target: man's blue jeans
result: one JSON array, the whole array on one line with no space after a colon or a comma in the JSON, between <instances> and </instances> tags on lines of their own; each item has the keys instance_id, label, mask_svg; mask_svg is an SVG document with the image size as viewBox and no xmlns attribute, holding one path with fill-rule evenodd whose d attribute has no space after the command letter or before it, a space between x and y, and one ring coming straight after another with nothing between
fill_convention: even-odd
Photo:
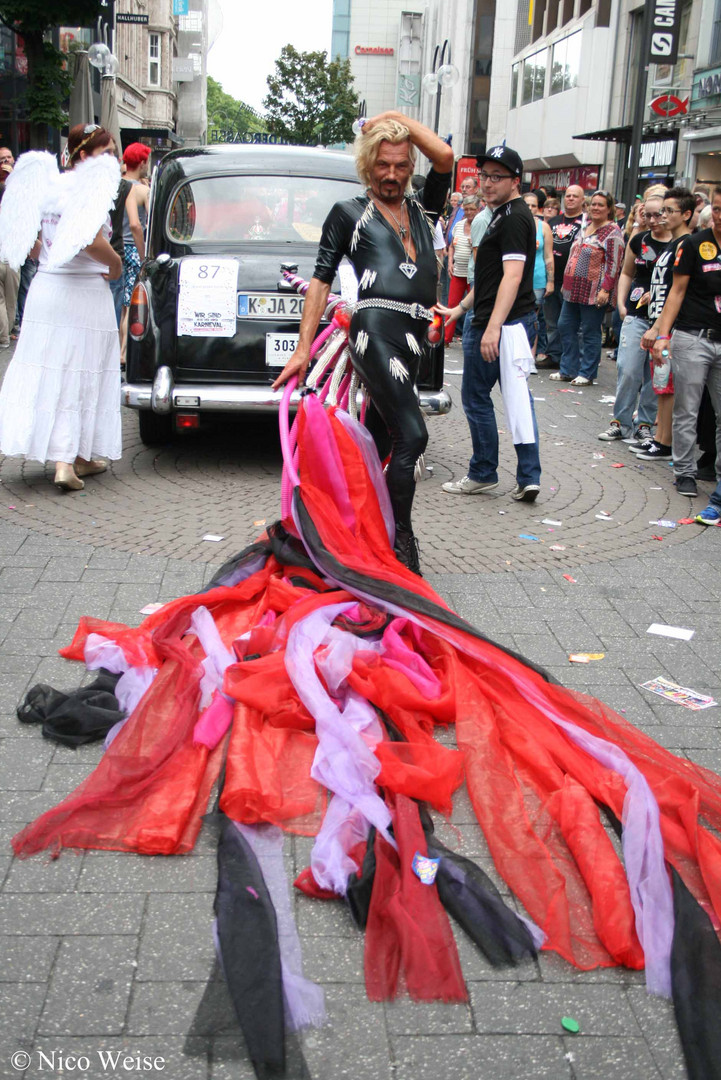
<instances>
[{"instance_id":1,"label":"man's blue jeans","mask_svg":"<svg viewBox=\"0 0 721 1080\"><path fill-rule=\"evenodd\" d=\"M499 445L495 411L491 396L492 389L499 380L500 370L500 361L486 362L481 355L480 347L483 330L472 325L471 320L468 316L464 322L463 337L464 365L462 383L462 403L470 429L473 451L468 470L468 477L477 482L497 482ZM529 389L534 428L535 442L527 444L515 444L517 459L516 479L519 486L539 483L541 472L537 427L533 399ZM534 312L517 321L523 324L530 342L536 331L536 318Z\"/></svg>"},{"instance_id":2,"label":"man's blue jeans","mask_svg":"<svg viewBox=\"0 0 721 1080\"><path fill-rule=\"evenodd\" d=\"M560 335L558 328L558 322L561 312L563 300L560 287L556 286L553 293L546 296L543 304L544 314L547 331L547 338L546 355L552 359L556 364L560 365L562 349Z\"/></svg>"},{"instance_id":3,"label":"man's blue jeans","mask_svg":"<svg viewBox=\"0 0 721 1080\"><path fill-rule=\"evenodd\" d=\"M633 414L638 404L637 426L641 424L651 426L655 423L657 408L656 395L653 390L652 379L652 371L648 352L640 348L641 338L650 325L650 321L629 315L624 320L620 331L617 359L617 383L614 416L621 426L624 436L628 435L634 430Z\"/></svg>"},{"instance_id":4,"label":"man's blue jeans","mask_svg":"<svg viewBox=\"0 0 721 1080\"><path fill-rule=\"evenodd\" d=\"M719 480L709 499L710 504L721 514L721 480Z\"/></svg>"},{"instance_id":5,"label":"man's blue jeans","mask_svg":"<svg viewBox=\"0 0 721 1080\"><path fill-rule=\"evenodd\" d=\"M601 328L605 312L595 305L581 304L564 300L558 326L562 342L561 374L573 378L580 375L590 380L596 380L600 361L602 343ZM580 349L578 335L580 329L581 342Z\"/></svg>"}]
</instances>

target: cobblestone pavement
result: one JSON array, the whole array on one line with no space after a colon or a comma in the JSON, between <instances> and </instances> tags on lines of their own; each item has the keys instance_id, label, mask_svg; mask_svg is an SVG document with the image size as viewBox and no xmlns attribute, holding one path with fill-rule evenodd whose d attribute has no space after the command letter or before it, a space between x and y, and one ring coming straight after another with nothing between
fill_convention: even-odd
<instances>
[{"instance_id":1,"label":"cobblestone pavement","mask_svg":"<svg viewBox=\"0 0 721 1080\"><path fill-rule=\"evenodd\" d=\"M56 656L83 614L137 624L143 605L197 590L226 556L255 537L259 521L277 516L279 458L271 427L266 425L152 452L141 447L128 416L124 461L87 486L87 496L59 496L38 467L5 461L0 468L0 836L0 1076L128 1076L128 1068L102 1064L99 1051L164 1059L169 1080L243 1080L252 1076L214 959L210 932L215 872L213 836L204 829L193 856L163 859L93 851L16 861L8 845L13 834L80 784L101 755L97 745L73 751L43 740L37 730L20 725L13 710L28 687L41 680L64 688L78 683L79 669ZM692 503L674 493L668 468L636 468L626 447L606 447L595 439L611 415L598 399L612 388L613 366L604 361L601 385L579 395L560 394L544 375L533 378L543 444L543 495L534 507L515 505L508 496L455 498L438 491L441 480L464 473L469 444L461 410L431 427L433 477L420 485L417 521L430 580L452 606L494 638L544 665L567 685L598 695L666 747L690 760L721 771L720 709L693 714L640 690L639 683L661 674L720 699L719 634L721 627L721 532L689 525L670 530L649 525L649 519L683 517ZM685 1075L670 1004L645 993L642 974L612 969L578 973L550 953L513 971L492 969L460 933L457 940L470 997L467 1005L369 1004L363 990L363 939L340 904L313 902L297 894L294 900L307 974L325 987L331 1023L304 1036L292 1047L290 1075L326 1080L679 1080ZM464 791L459 792L451 823L437 823L442 839L495 873ZM290 837L285 845L289 875L308 865L309 840ZM652 621L695 629L689 643L646 635ZM604 652L605 659L585 666L568 663L570 651ZM500 491L513 487L506 444ZM563 1033L562 1016L579 1021L579 1035ZM10 1060L18 1051L29 1056L24 1075ZM227 544L202 543L206 532L226 534ZM447 369L459 368L460 351L449 351ZM90 1059L83 1072L72 1064L74 1054ZM539 536L539 542L518 540L521 531ZM601 508L614 518L610 523L595 519ZM544 527L542 517L564 522Z\"/></svg>"},{"instance_id":2,"label":"cobblestone pavement","mask_svg":"<svg viewBox=\"0 0 721 1080\"><path fill-rule=\"evenodd\" d=\"M431 421L427 462L434 470L419 487L415 513L424 566L431 572L468 573L533 567L585 563L641 553L653 542L650 521L687 516L692 502L674 491L670 466L637 462L624 444L602 444L595 436L607 426L613 412L599 399L614 392L615 364L603 361L600 384L577 392L549 381L547 372L531 378L542 442L542 493L534 507L516 504L508 495L515 483L515 456L508 434L501 435L500 487L492 496L450 496L441 491L441 482L466 474L470 449L468 431L460 403L461 348L456 344L447 352L446 369L456 406L447 417ZM182 437L166 448L145 448L138 438L136 415L124 409L124 455L107 473L88 481L82 494L61 494L51 485L52 468L7 458L0 467L0 520L11 520L42 533L124 551L213 563L221 562L257 537L260 523L279 517L280 452L274 419L245 419L201 434ZM664 531L664 544L673 545L699 539L697 526ZM226 537L218 544L201 541L207 533ZM543 517L563 522L562 527L541 525ZM539 536L538 542L518 538L521 532ZM551 544L565 544L565 552L551 551ZM595 518L601 510L613 517L611 521ZM700 484L700 492L710 491L712 486Z\"/></svg>"}]
</instances>

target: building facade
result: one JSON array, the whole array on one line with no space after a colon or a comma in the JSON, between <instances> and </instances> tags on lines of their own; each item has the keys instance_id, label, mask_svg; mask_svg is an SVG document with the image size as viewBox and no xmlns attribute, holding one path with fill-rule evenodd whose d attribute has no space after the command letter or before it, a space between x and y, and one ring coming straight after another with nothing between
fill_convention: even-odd
<instances>
[{"instance_id":1,"label":"building facade","mask_svg":"<svg viewBox=\"0 0 721 1080\"><path fill-rule=\"evenodd\" d=\"M71 72L73 68L72 54L99 41L107 44L120 64L114 80L122 144L139 141L151 146L156 157L177 145L200 145L207 141L207 54L223 23L218 0L108 0L103 16L93 27L59 26L51 34L54 44L67 54ZM31 142L24 101L27 71L22 39L6 28L0 26L0 142L10 146L16 154L27 149ZM101 104L101 72L91 68L95 121L99 123ZM60 150L60 133L51 133L50 149Z\"/></svg>"},{"instance_id":2,"label":"building facade","mask_svg":"<svg viewBox=\"0 0 721 1080\"><path fill-rule=\"evenodd\" d=\"M368 117L392 108L401 108L410 115L418 117L420 103L421 53L424 36L424 4L413 0L334 0L331 53L333 58L349 59L354 82L354 88L364 103Z\"/></svg>"},{"instance_id":3,"label":"building facade","mask_svg":"<svg viewBox=\"0 0 721 1080\"><path fill-rule=\"evenodd\" d=\"M643 4L635 0L514 0L509 11L496 15L489 115L489 139L495 143L505 138L520 153L529 170L525 178L535 186L541 183L563 189L570 183L579 183L588 190L601 185L620 195L628 185L640 192L651 183L712 183L721 178L721 0L677 0L678 26L678 58L674 64L648 63L643 51ZM646 81L639 169L633 178L629 178L629 153L635 110L645 68Z\"/></svg>"},{"instance_id":4,"label":"building facade","mask_svg":"<svg viewBox=\"0 0 721 1080\"><path fill-rule=\"evenodd\" d=\"M396 107L427 124L445 138L450 136L456 156L481 152L486 146L496 5L496 0L431 0L427 2L411 0L334 0L331 55L350 59L355 88L365 105L367 116ZM433 94L424 88L424 79L449 61L457 70L456 81Z\"/></svg>"},{"instance_id":5,"label":"building facade","mask_svg":"<svg viewBox=\"0 0 721 1080\"><path fill-rule=\"evenodd\" d=\"M690 85L687 92L690 99L688 121L681 129L681 144L685 147L687 155L687 173L694 182L711 190L714 185L721 184L721 0L704 0L700 7L698 42L695 65L690 77Z\"/></svg>"},{"instance_id":6,"label":"building facade","mask_svg":"<svg viewBox=\"0 0 721 1080\"><path fill-rule=\"evenodd\" d=\"M494 143L504 140L522 155L531 180L564 189L570 183L581 182L584 187L597 187L605 163L603 146L591 140L579 140L573 136L609 125L614 39L610 0L534 0L518 0L513 15L497 21L489 120L489 136Z\"/></svg>"},{"instance_id":7,"label":"building facade","mask_svg":"<svg viewBox=\"0 0 721 1080\"><path fill-rule=\"evenodd\" d=\"M173 0L141 0L124 0L116 0L114 50L120 65L116 80L118 112L123 142L141 141L150 143L157 152L166 151L179 143L176 134L177 106L177 89L173 76L173 61L177 54L178 38L177 16L173 15Z\"/></svg>"}]
</instances>

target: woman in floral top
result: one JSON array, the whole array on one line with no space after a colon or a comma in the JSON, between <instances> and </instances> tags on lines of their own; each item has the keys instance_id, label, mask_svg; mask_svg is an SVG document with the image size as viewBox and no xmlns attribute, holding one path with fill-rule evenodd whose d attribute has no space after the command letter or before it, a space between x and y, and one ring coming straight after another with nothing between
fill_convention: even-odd
<instances>
[{"instance_id":1,"label":"woman in floral top","mask_svg":"<svg viewBox=\"0 0 721 1080\"><path fill-rule=\"evenodd\" d=\"M622 234L614 219L614 198L605 191L596 191L590 200L589 220L572 247L564 275L562 292L563 302L558 328L562 341L562 357L559 371L549 375L552 380L568 381L577 386L590 385L596 379L601 355L601 328L605 312L609 306L615 307L617 284L623 261L624 248ZM579 330L582 344L579 349Z\"/></svg>"}]
</instances>

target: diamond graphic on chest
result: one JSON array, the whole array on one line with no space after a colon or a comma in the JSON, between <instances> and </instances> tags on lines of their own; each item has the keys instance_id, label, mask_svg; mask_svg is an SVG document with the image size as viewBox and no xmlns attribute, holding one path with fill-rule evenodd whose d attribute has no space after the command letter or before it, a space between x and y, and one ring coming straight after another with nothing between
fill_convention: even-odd
<instances>
[{"instance_id":1,"label":"diamond graphic on chest","mask_svg":"<svg viewBox=\"0 0 721 1080\"><path fill-rule=\"evenodd\" d=\"M417 271L417 266L412 263L408 262L404 262L399 264L399 268L404 275L409 279L413 278Z\"/></svg>"}]
</instances>

